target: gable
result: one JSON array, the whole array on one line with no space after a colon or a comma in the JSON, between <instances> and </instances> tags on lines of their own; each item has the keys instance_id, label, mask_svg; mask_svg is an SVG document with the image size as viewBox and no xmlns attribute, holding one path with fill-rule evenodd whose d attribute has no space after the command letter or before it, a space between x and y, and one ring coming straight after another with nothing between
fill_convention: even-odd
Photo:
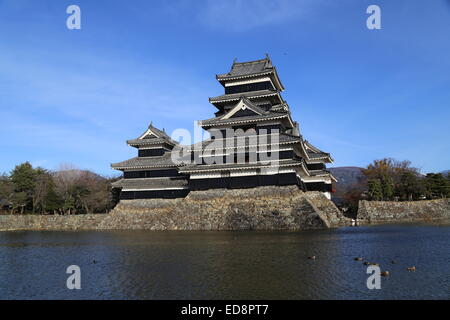
<instances>
[{"instance_id":1,"label":"gable","mask_svg":"<svg viewBox=\"0 0 450 320\"><path fill-rule=\"evenodd\" d=\"M151 139L162 138L157 133L153 131L149 128L137 139Z\"/></svg>"},{"instance_id":2,"label":"gable","mask_svg":"<svg viewBox=\"0 0 450 320\"><path fill-rule=\"evenodd\" d=\"M150 133L146 134L146 135L141 138L143 139L153 139L157 138L157 136L151 133Z\"/></svg>"},{"instance_id":3,"label":"gable","mask_svg":"<svg viewBox=\"0 0 450 320\"><path fill-rule=\"evenodd\" d=\"M234 118L247 116L258 115L257 113L252 110L248 108L244 108L246 109L241 109L236 112L231 116L228 118Z\"/></svg>"},{"instance_id":4,"label":"gable","mask_svg":"<svg viewBox=\"0 0 450 320\"><path fill-rule=\"evenodd\" d=\"M162 131L150 125L146 131L142 134L141 135L138 139L152 139L167 138L167 135Z\"/></svg>"},{"instance_id":5,"label":"gable","mask_svg":"<svg viewBox=\"0 0 450 320\"><path fill-rule=\"evenodd\" d=\"M262 110L258 107L253 104L247 99L241 99L230 111L221 118L223 120L231 118L247 116L257 115L261 115L265 112Z\"/></svg>"}]
</instances>

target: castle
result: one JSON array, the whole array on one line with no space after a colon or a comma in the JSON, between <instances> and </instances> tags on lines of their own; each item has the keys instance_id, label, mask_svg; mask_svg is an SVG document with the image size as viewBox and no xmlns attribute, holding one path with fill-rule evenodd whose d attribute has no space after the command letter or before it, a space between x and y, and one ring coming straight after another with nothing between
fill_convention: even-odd
<instances>
[{"instance_id":1,"label":"castle","mask_svg":"<svg viewBox=\"0 0 450 320\"><path fill-rule=\"evenodd\" d=\"M300 132L298 123L293 120L287 103L280 94L285 90L270 59L267 55L264 59L246 62L233 62L231 69L228 73L216 75L216 79L224 88L224 94L213 98L209 98L209 102L216 108L215 116L200 122L201 127L210 133L210 139L188 146L182 146L161 130L152 125L136 139L128 140L128 145L138 149L138 156L128 160L110 165L115 169L123 171L123 178L113 183L113 188L120 188L120 199L179 198L186 197L190 191L224 188L228 189L278 185L295 185L303 191L322 191L330 200L332 188L332 182L336 180L330 172L326 170L326 164L333 161L329 153L325 153L304 139Z\"/></svg>"}]
</instances>

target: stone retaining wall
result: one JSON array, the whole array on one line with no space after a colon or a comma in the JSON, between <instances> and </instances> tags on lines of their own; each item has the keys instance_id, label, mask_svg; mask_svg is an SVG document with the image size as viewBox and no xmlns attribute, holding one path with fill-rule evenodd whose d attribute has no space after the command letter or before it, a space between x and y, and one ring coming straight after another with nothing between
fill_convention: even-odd
<instances>
[{"instance_id":1,"label":"stone retaining wall","mask_svg":"<svg viewBox=\"0 0 450 320\"><path fill-rule=\"evenodd\" d=\"M439 219L450 219L450 199L438 199L436 200L412 201L403 202L383 201L369 201L363 200L359 202L358 214L357 217L359 221L369 223L375 222L398 221L430 220Z\"/></svg>"},{"instance_id":2,"label":"stone retaining wall","mask_svg":"<svg viewBox=\"0 0 450 320\"><path fill-rule=\"evenodd\" d=\"M321 192L303 192L293 185L284 187L263 187L247 189L219 189L203 191L193 191L186 198L173 200L165 199L131 200L124 200L119 203L111 214L111 218L102 222L100 228L113 229L120 225L127 225L133 229L172 230L296 230L328 228L345 222L346 218L344 218L338 209Z\"/></svg>"},{"instance_id":3,"label":"stone retaining wall","mask_svg":"<svg viewBox=\"0 0 450 320\"><path fill-rule=\"evenodd\" d=\"M0 231L25 230L96 230L100 222L104 220L107 216L106 214L90 214L88 215L69 215L65 216L57 215L0 215Z\"/></svg>"},{"instance_id":4,"label":"stone retaining wall","mask_svg":"<svg viewBox=\"0 0 450 320\"><path fill-rule=\"evenodd\" d=\"M295 186L281 187L277 186L246 189L220 189L190 192L186 198L180 199L164 199L122 200L110 214L100 215L54 216L0 216L0 230L109 230L132 229L165 230L299 230L328 228L348 223L348 219L344 217L337 207L320 192L303 192Z\"/></svg>"}]
</instances>

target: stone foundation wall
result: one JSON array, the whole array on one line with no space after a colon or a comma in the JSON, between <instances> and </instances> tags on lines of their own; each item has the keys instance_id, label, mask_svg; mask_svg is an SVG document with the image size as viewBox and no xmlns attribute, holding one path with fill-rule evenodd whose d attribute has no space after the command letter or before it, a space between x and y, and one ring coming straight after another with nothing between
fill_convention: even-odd
<instances>
[{"instance_id":1,"label":"stone foundation wall","mask_svg":"<svg viewBox=\"0 0 450 320\"><path fill-rule=\"evenodd\" d=\"M413 201L403 202L381 201L369 201L363 200L359 202L359 205L357 218L362 222L371 223L375 222L398 221L430 220L439 219L450 219L450 199L438 199L436 200Z\"/></svg>"},{"instance_id":2,"label":"stone foundation wall","mask_svg":"<svg viewBox=\"0 0 450 320\"><path fill-rule=\"evenodd\" d=\"M344 225L348 225L350 219L343 216L343 215L334 203L330 200L321 192L305 192L304 194L305 198L312 202L312 204L316 206L317 209L325 215L331 226L335 226Z\"/></svg>"},{"instance_id":3,"label":"stone foundation wall","mask_svg":"<svg viewBox=\"0 0 450 320\"><path fill-rule=\"evenodd\" d=\"M88 215L70 215L66 216L56 215L0 215L0 231L27 230L96 230L100 222L104 220L107 216L106 214L90 214Z\"/></svg>"},{"instance_id":4,"label":"stone foundation wall","mask_svg":"<svg viewBox=\"0 0 450 320\"><path fill-rule=\"evenodd\" d=\"M218 189L203 191L192 191L185 199L163 199L129 200L121 201L112 212L110 219L105 219L99 226L105 229L114 229L121 225L127 225L133 229L170 230L294 230L319 229L331 227L346 223L347 220L335 206L321 192L310 192L304 193L295 186L277 187L262 187L247 189Z\"/></svg>"},{"instance_id":5,"label":"stone foundation wall","mask_svg":"<svg viewBox=\"0 0 450 320\"><path fill-rule=\"evenodd\" d=\"M110 214L100 215L54 216L0 216L0 230L109 230L132 229L165 230L299 230L327 228L349 223L335 205L320 192L303 192L295 186L281 187L277 186L246 189L220 189L190 192L186 198L180 199L164 199L122 200Z\"/></svg>"}]
</instances>

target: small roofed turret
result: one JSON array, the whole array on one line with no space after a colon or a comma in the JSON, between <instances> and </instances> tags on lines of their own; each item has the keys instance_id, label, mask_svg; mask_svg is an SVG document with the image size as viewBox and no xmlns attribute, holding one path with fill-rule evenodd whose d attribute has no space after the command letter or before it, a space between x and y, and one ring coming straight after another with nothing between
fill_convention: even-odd
<instances>
[{"instance_id":1,"label":"small roofed turret","mask_svg":"<svg viewBox=\"0 0 450 320\"><path fill-rule=\"evenodd\" d=\"M120 196L121 200L131 199L154 198L173 198L184 197L189 193L188 182L186 176L179 174L177 165L172 160L171 151L178 144L166 134L165 129L161 130L155 127L151 122L146 131L140 135L137 139L128 140L126 144L138 148L138 156L124 161L112 164L111 168L123 171L123 178L113 183L111 187L121 189Z\"/></svg>"},{"instance_id":2,"label":"small roofed turret","mask_svg":"<svg viewBox=\"0 0 450 320\"><path fill-rule=\"evenodd\" d=\"M155 148L159 147L163 148L167 150L171 150L177 145L176 141L172 140L170 136L166 134L165 129L161 130L153 126L152 121L147 130L136 139L127 140L127 144L136 148L141 149L145 148L147 149L151 147Z\"/></svg>"},{"instance_id":3,"label":"small roofed turret","mask_svg":"<svg viewBox=\"0 0 450 320\"><path fill-rule=\"evenodd\" d=\"M151 123L146 131L136 139L128 140L127 144L138 149L138 157L118 163L112 164L112 168L120 170L125 170L137 167L153 166L156 167L173 167L174 165L170 158L170 151L178 144L168 136L164 131L154 127Z\"/></svg>"}]
</instances>

